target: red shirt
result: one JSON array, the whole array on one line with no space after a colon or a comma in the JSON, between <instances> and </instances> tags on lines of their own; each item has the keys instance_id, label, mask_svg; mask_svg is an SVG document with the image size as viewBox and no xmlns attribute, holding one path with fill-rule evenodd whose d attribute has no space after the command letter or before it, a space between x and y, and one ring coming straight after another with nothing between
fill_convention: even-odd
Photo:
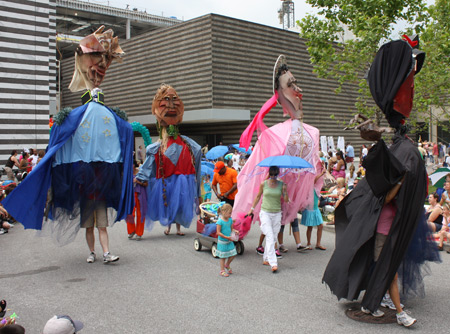
<instances>
[{"instance_id":1,"label":"red shirt","mask_svg":"<svg viewBox=\"0 0 450 334\"><path fill-rule=\"evenodd\" d=\"M437 156L438 154L439 156L438 146L439 145L435 144L433 146L433 155Z\"/></svg>"},{"instance_id":2,"label":"red shirt","mask_svg":"<svg viewBox=\"0 0 450 334\"><path fill-rule=\"evenodd\" d=\"M155 156L156 170L156 178L168 177L174 174L179 175L186 175L195 174L195 169L190 151L188 145L178 136L176 140L171 137L169 139L166 152L168 151L173 144L178 145L182 148L175 165L165 154L161 154L163 162L161 170L160 165L160 153L161 148Z\"/></svg>"}]
</instances>

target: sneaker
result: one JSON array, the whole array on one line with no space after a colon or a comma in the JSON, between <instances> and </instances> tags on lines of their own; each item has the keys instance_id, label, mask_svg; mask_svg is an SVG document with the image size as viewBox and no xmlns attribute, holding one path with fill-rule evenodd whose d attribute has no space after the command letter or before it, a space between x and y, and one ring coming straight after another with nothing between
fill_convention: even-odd
<instances>
[{"instance_id":1,"label":"sneaker","mask_svg":"<svg viewBox=\"0 0 450 334\"><path fill-rule=\"evenodd\" d=\"M297 248L298 253L299 252L302 252L306 250L306 247L300 244Z\"/></svg>"},{"instance_id":2,"label":"sneaker","mask_svg":"<svg viewBox=\"0 0 450 334\"><path fill-rule=\"evenodd\" d=\"M371 314L372 316L377 318L380 317L384 316L384 312L383 312L378 309L374 312L373 313L369 310L363 307L361 307L361 311L366 314Z\"/></svg>"},{"instance_id":3,"label":"sneaker","mask_svg":"<svg viewBox=\"0 0 450 334\"><path fill-rule=\"evenodd\" d=\"M139 241L142 239L142 236L135 235L137 236L134 238L134 240Z\"/></svg>"},{"instance_id":4,"label":"sneaker","mask_svg":"<svg viewBox=\"0 0 450 334\"><path fill-rule=\"evenodd\" d=\"M284 253L288 252L288 250L284 245L280 245L279 249L280 251L280 252Z\"/></svg>"},{"instance_id":5,"label":"sneaker","mask_svg":"<svg viewBox=\"0 0 450 334\"><path fill-rule=\"evenodd\" d=\"M91 263L95 262L96 256L95 252L91 252L88 257L87 259L87 263Z\"/></svg>"},{"instance_id":6,"label":"sneaker","mask_svg":"<svg viewBox=\"0 0 450 334\"><path fill-rule=\"evenodd\" d=\"M129 234L128 235L128 239L132 239L135 235L134 231L133 233Z\"/></svg>"},{"instance_id":7,"label":"sneaker","mask_svg":"<svg viewBox=\"0 0 450 334\"><path fill-rule=\"evenodd\" d=\"M111 253L108 252L107 254L103 256L103 262L105 263L114 262L119 260L119 257L111 254Z\"/></svg>"},{"instance_id":8,"label":"sneaker","mask_svg":"<svg viewBox=\"0 0 450 334\"><path fill-rule=\"evenodd\" d=\"M275 250L276 256L279 260L280 259L283 257L280 252L279 249L277 249Z\"/></svg>"},{"instance_id":9,"label":"sneaker","mask_svg":"<svg viewBox=\"0 0 450 334\"><path fill-rule=\"evenodd\" d=\"M0 228L0 235L3 234L7 233L7 230L6 230L2 228Z\"/></svg>"},{"instance_id":10,"label":"sneaker","mask_svg":"<svg viewBox=\"0 0 450 334\"><path fill-rule=\"evenodd\" d=\"M397 319L397 323L406 327L409 327L413 325L417 320L408 315L405 311L401 311L403 312L396 314Z\"/></svg>"},{"instance_id":11,"label":"sneaker","mask_svg":"<svg viewBox=\"0 0 450 334\"><path fill-rule=\"evenodd\" d=\"M383 307L388 308L392 310L396 310L396 308L392 300L391 299L389 294L385 294L380 305ZM404 305L402 304L400 304L400 305L403 310Z\"/></svg>"},{"instance_id":12,"label":"sneaker","mask_svg":"<svg viewBox=\"0 0 450 334\"><path fill-rule=\"evenodd\" d=\"M262 255L264 254L264 247L262 246L260 246L256 248L256 250L257 254Z\"/></svg>"}]
</instances>

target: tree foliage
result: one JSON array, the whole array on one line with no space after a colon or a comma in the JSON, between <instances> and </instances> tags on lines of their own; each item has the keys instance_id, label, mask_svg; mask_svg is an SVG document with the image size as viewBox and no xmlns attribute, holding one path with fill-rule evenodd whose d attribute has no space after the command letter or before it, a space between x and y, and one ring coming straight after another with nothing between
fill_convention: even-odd
<instances>
[{"instance_id":1,"label":"tree foliage","mask_svg":"<svg viewBox=\"0 0 450 334\"><path fill-rule=\"evenodd\" d=\"M318 10L318 15L309 15L297 22L301 29L301 37L305 38L315 73L320 77L334 79L339 83L335 93L340 93L343 88L344 83L358 84L358 97L355 102L355 106L358 112L372 116L378 111L373 103L366 81L363 77L380 46L389 40L402 38L400 35L392 36L397 23L403 22L408 28L406 32L419 34L421 41L421 49L427 52L427 58L421 73L416 79L417 111L427 110L432 105L443 106L447 101L449 90L450 73L449 69L450 41L449 29L450 11L450 0L436 0L435 6L428 6L424 0L307 0L305 1ZM344 34L350 32L354 36L350 39L344 39Z\"/></svg>"},{"instance_id":2,"label":"tree foliage","mask_svg":"<svg viewBox=\"0 0 450 334\"><path fill-rule=\"evenodd\" d=\"M416 79L416 84L415 107L418 111L423 112L429 110L430 106L436 106L448 121L450 115L444 108L449 106L450 90L450 1L446 0L437 0L436 3L428 8L428 16L421 33L421 47L426 53L426 58L424 66L422 70Z\"/></svg>"}]
</instances>

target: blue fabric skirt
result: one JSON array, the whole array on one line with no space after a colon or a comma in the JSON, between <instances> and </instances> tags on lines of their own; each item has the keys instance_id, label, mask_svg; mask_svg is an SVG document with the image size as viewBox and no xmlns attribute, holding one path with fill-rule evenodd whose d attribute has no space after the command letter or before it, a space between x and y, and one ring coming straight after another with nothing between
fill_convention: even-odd
<instances>
[{"instance_id":1,"label":"blue fabric skirt","mask_svg":"<svg viewBox=\"0 0 450 334\"><path fill-rule=\"evenodd\" d=\"M312 210L306 210L302 211L302 215L301 224L305 226L318 226L322 224L323 224L322 214L321 214L320 210L316 209Z\"/></svg>"},{"instance_id":2,"label":"blue fabric skirt","mask_svg":"<svg viewBox=\"0 0 450 334\"><path fill-rule=\"evenodd\" d=\"M313 210L306 210L302 211L302 215L301 224L305 226L318 226L322 224L323 224L323 219L320 211L318 208L318 204L319 198L314 190L313 189L314 197L314 205Z\"/></svg>"},{"instance_id":3,"label":"blue fabric skirt","mask_svg":"<svg viewBox=\"0 0 450 334\"><path fill-rule=\"evenodd\" d=\"M237 252L235 248L234 242L227 240L224 241L219 239L217 245L217 250L216 255L220 258L228 258L237 255Z\"/></svg>"},{"instance_id":4,"label":"blue fabric skirt","mask_svg":"<svg viewBox=\"0 0 450 334\"><path fill-rule=\"evenodd\" d=\"M406 299L414 297L425 297L425 291L423 277L431 274L431 270L427 262L441 262L440 256L433 235L428 227L426 218L424 213L423 213L405 256L398 270L400 286L400 293L402 298Z\"/></svg>"},{"instance_id":5,"label":"blue fabric skirt","mask_svg":"<svg viewBox=\"0 0 450 334\"><path fill-rule=\"evenodd\" d=\"M189 175L175 174L165 179L150 178L147 190L147 205L146 228L151 229L155 221L159 221L163 226L167 226L173 223L178 223L188 229L198 207L198 203L196 179L194 174Z\"/></svg>"},{"instance_id":6,"label":"blue fabric skirt","mask_svg":"<svg viewBox=\"0 0 450 334\"><path fill-rule=\"evenodd\" d=\"M52 209L49 213L52 220L53 211L58 208L67 212L69 216L74 216L89 217L96 208L92 206L92 202L101 201L101 205L118 210L122 191L122 175L123 167L121 163L92 162L88 163L80 161L73 163L61 164L52 168Z\"/></svg>"}]
</instances>

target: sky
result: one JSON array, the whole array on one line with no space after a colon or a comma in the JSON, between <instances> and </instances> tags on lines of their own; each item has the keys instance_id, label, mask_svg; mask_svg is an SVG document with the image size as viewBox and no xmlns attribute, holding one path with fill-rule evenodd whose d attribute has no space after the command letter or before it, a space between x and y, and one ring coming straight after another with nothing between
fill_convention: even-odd
<instances>
[{"instance_id":1,"label":"sky","mask_svg":"<svg viewBox=\"0 0 450 334\"><path fill-rule=\"evenodd\" d=\"M107 5L120 8L126 8L127 3L130 9L137 8L142 11L146 10L150 14L158 15L168 17L173 16L186 21L206 14L213 13L236 18L279 28L282 28L278 16L278 11L281 7L282 0L163 0L89 0L89 2ZM314 13L313 9L303 0L294 0L295 14L295 20L299 20L308 13Z\"/></svg>"},{"instance_id":2,"label":"sky","mask_svg":"<svg viewBox=\"0 0 450 334\"><path fill-rule=\"evenodd\" d=\"M206 14L213 13L262 24L282 29L277 12L281 8L282 0L162 0L84 0L91 2L126 9L128 4L130 9L136 8L141 11L145 11L150 14L168 17L174 17L186 21ZM305 0L294 0L295 14L295 20L299 20L309 14L313 14L318 11L312 8ZM395 28L394 34L399 32L405 28L405 24L400 22ZM434 4L435 0L425 0L429 4Z\"/></svg>"}]
</instances>

